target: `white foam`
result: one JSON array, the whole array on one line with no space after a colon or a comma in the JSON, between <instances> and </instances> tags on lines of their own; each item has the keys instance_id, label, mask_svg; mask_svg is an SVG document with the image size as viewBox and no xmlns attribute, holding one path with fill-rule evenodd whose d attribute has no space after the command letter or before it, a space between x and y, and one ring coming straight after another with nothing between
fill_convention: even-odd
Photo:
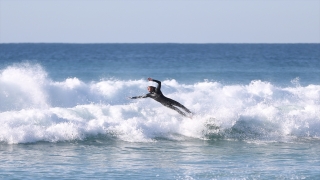
<instances>
[{"instance_id":1,"label":"white foam","mask_svg":"<svg viewBox=\"0 0 320 180\"><path fill-rule=\"evenodd\" d=\"M97 82L86 83L75 77L66 79L61 82L52 81L40 65L21 64L8 67L2 70L0 76L0 119L2 126L0 126L0 141L6 143L22 143L42 141L55 142L59 141L82 140L99 134L113 136L124 141L135 142L147 142L154 141L158 138L166 138L178 140L189 138L209 139L216 134L227 138L262 139L276 140L287 137L305 137L320 138L320 85L309 85L305 87L295 84L291 87L277 87L268 82L259 81L253 81L249 84L231 85L224 85L220 83L206 81L193 84L182 84L175 80L163 80L162 85L162 92L168 97L174 99L183 104L195 113L193 119L184 118L176 112L163 106L150 98L130 100L129 96L143 95L147 93L146 87L155 83L144 80L114 80L108 79Z\"/></svg>"}]
</instances>

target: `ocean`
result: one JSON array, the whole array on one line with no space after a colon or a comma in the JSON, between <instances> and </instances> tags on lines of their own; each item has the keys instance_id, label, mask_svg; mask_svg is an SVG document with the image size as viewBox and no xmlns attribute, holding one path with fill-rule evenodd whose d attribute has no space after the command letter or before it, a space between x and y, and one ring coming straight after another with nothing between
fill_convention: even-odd
<instances>
[{"instance_id":1,"label":"ocean","mask_svg":"<svg viewBox=\"0 0 320 180\"><path fill-rule=\"evenodd\" d=\"M180 179L320 179L320 44L69 44L23 43L21 44L0 44L0 179ZM164 95L181 103L194 113L193 118L186 118L150 98L138 99L127 98L148 94L147 86L156 86L156 83L147 81L148 77L161 81Z\"/></svg>"}]
</instances>

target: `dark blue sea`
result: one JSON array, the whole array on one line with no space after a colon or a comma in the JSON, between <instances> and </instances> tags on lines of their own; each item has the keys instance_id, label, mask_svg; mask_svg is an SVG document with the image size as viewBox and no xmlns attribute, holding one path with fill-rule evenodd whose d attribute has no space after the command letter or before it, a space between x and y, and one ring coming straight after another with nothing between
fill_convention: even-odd
<instances>
[{"instance_id":1,"label":"dark blue sea","mask_svg":"<svg viewBox=\"0 0 320 180\"><path fill-rule=\"evenodd\" d=\"M171 179L320 179L320 44L0 44L0 179ZM146 95L148 85L156 86L156 83L147 81L148 77L161 81L164 95L181 103L194 113L193 118L187 118L149 98L137 99L129 99L128 97Z\"/></svg>"}]
</instances>

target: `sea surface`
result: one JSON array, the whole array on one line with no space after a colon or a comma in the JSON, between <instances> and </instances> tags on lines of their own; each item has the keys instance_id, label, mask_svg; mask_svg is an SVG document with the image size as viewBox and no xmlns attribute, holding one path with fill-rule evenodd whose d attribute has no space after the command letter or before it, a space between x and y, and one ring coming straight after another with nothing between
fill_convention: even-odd
<instances>
[{"instance_id":1,"label":"sea surface","mask_svg":"<svg viewBox=\"0 0 320 180\"><path fill-rule=\"evenodd\" d=\"M0 44L0 179L179 179L320 179L320 44L40 44ZM156 87L156 83L147 81L148 77L162 81L162 94L181 103L194 113L193 118L187 118L149 98L141 99L131 99L127 97L145 95L150 84Z\"/></svg>"}]
</instances>

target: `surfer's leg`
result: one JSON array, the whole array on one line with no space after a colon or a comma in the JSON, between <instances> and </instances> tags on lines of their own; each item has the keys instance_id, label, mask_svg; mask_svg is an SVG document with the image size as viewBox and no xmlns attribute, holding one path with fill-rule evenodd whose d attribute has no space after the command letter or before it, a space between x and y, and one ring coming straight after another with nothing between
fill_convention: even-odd
<instances>
[{"instance_id":1,"label":"surfer's leg","mask_svg":"<svg viewBox=\"0 0 320 180\"><path fill-rule=\"evenodd\" d=\"M165 106L172 109L176 111L180 114L186 117L188 117L186 114L179 109L174 106L173 106L170 104L166 104Z\"/></svg>"},{"instance_id":2,"label":"surfer's leg","mask_svg":"<svg viewBox=\"0 0 320 180\"><path fill-rule=\"evenodd\" d=\"M184 106L178 102L174 100L170 99L172 105L177 106L185 110L186 112L191 113L193 113L191 111Z\"/></svg>"}]
</instances>

